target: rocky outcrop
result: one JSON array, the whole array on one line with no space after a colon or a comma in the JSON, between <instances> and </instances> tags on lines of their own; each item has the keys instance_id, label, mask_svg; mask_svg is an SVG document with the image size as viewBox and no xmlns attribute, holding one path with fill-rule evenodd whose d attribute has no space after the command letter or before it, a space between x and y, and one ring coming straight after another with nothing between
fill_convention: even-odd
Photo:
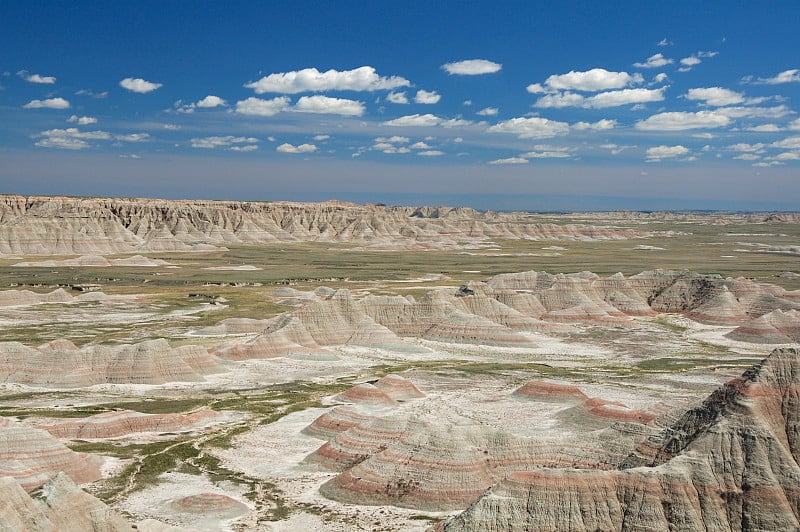
<instances>
[{"instance_id":1,"label":"rocky outcrop","mask_svg":"<svg viewBox=\"0 0 800 532\"><path fill-rule=\"evenodd\" d=\"M45 483L59 472L64 472L77 483L85 483L101 478L98 464L93 456L75 452L60 443L56 438L46 431L32 427L25 423L8 418L0 418L0 476L13 477L24 488L29 491Z\"/></svg>"},{"instance_id":2,"label":"rocky outcrop","mask_svg":"<svg viewBox=\"0 0 800 532\"><path fill-rule=\"evenodd\" d=\"M130 532L136 530L121 515L111 509L98 499L78 488L66 474L59 473L39 490L29 495L12 477L0 477L0 530L37 532L80 531Z\"/></svg>"},{"instance_id":3,"label":"rocky outcrop","mask_svg":"<svg viewBox=\"0 0 800 532\"><path fill-rule=\"evenodd\" d=\"M796 530L800 528L800 356L795 349L775 350L769 357L710 395L701 405L688 411L667 429L649 438L611 472L573 469L548 469L514 472L481 496L463 513L436 526L439 531L608 530Z\"/></svg>"},{"instance_id":4,"label":"rocky outcrop","mask_svg":"<svg viewBox=\"0 0 800 532\"><path fill-rule=\"evenodd\" d=\"M71 439L99 439L114 438L127 435L146 432L178 432L194 429L212 423L222 415L212 409L201 409L187 414L146 414L129 410L120 410L98 414L88 418L51 424L42 424L37 426L58 438Z\"/></svg>"},{"instance_id":5,"label":"rocky outcrop","mask_svg":"<svg viewBox=\"0 0 800 532\"><path fill-rule=\"evenodd\" d=\"M161 384L178 381L203 381L205 375L221 372L222 368L206 349L198 346L182 346L175 348L170 347L166 340L160 339L129 345L90 345L79 348L67 340L57 340L35 348L28 347L18 342L0 342L0 381L11 382L36 386L67 388L109 383L120 384Z\"/></svg>"},{"instance_id":6,"label":"rocky outcrop","mask_svg":"<svg viewBox=\"0 0 800 532\"><path fill-rule=\"evenodd\" d=\"M161 251L202 251L220 249L229 244L250 244L305 241L352 242L378 249L431 249L459 246L492 238L589 240L622 239L646 236L644 232L603 226L533 223L531 215L523 213L482 213L466 208L424 208L345 204L338 202L319 203L203 201L139 199L0 196L0 255L101 255Z\"/></svg>"},{"instance_id":7,"label":"rocky outcrop","mask_svg":"<svg viewBox=\"0 0 800 532\"><path fill-rule=\"evenodd\" d=\"M800 342L800 312L792 310L785 311L778 309L750 321L746 324L738 327L726 335L729 338L736 340L756 343L775 344Z\"/></svg>"},{"instance_id":8,"label":"rocky outcrop","mask_svg":"<svg viewBox=\"0 0 800 532\"><path fill-rule=\"evenodd\" d=\"M110 259L97 255L85 255L73 259L34 261L27 261L15 263L13 267L79 267L83 268L112 267L159 267L171 265L169 262L159 259L152 259L139 255L124 258Z\"/></svg>"}]
</instances>

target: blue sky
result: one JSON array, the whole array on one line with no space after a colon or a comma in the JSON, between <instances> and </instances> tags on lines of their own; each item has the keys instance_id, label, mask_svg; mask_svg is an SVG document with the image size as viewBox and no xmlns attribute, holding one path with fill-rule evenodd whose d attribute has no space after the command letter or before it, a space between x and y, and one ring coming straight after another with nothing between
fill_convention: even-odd
<instances>
[{"instance_id":1,"label":"blue sky","mask_svg":"<svg viewBox=\"0 0 800 532\"><path fill-rule=\"evenodd\" d=\"M796 2L349 2L0 2L0 193L106 195L268 200L345 200L396 203L450 203L502 209L800 209L800 5Z\"/></svg>"}]
</instances>

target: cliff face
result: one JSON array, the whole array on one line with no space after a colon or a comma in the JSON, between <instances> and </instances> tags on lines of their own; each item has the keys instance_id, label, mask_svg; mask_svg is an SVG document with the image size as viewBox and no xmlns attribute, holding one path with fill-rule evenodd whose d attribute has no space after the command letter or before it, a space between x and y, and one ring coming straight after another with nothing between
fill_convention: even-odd
<instances>
[{"instance_id":1,"label":"cliff face","mask_svg":"<svg viewBox=\"0 0 800 532\"><path fill-rule=\"evenodd\" d=\"M0 196L0 254L43 255L98 255L147 251L203 251L235 244L302 241L353 242L378 248L433 248L450 247L487 238L570 239L579 240L632 238L645 235L635 231L598 226L531 223L530 216L523 213L482 213L466 208L394 207L327 202L323 203L191 201L134 199Z\"/></svg>"},{"instance_id":2,"label":"cliff face","mask_svg":"<svg viewBox=\"0 0 800 532\"><path fill-rule=\"evenodd\" d=\"M769 357L710 395L701 405L686 412L675 424L643 443L613 471L550 469L510 473L504 480L477 499L464 513L436 526L438 531L605 530L800 530L800 355L796 349L775 350Z\"/></svg>"}]
</instances>

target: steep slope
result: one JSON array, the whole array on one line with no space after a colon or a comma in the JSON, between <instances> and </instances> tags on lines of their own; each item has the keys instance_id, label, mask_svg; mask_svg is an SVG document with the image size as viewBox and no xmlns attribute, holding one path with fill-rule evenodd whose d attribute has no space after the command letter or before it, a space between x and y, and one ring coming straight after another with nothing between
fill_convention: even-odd
<instances>
[{"instance_id":1,"label":"steep slope","mask_svg":"<svg viewBox=\"0 0 800 532\"><path fill-rule=\"evenodd\" d=\"M530 215L523 213L481 213L468 208L392 207L377 205L357 205L338 202L312 203L208 201L190 201L142 199L7 196L0 196L0 254L35 255L102 255L122 253L164 251L199 251L219 249L229 244L245 244L304 241L352 242L380 249L432 249L458 246L490 238L595 240L637 238L646 233L612 227L531 223Z\"/></svg>"},{"instance_id":2,"label":"steep slope","mask_svg":"<svg viewBox=\"0 0 800 532\"><path fill-rule=\"evenodd\" d=\"M717 530L724 531L757 530L800 530L800 356L796 349L775 350L769 357L713 393L699 406L688 411L672 426L643 443L613 471L599 471L568 469L546 469L511 473L499 484L480 497L463 513L436 526L437 530L450 532L473 530L498 531L547 530Z\"/></svg>"}]
</instances>

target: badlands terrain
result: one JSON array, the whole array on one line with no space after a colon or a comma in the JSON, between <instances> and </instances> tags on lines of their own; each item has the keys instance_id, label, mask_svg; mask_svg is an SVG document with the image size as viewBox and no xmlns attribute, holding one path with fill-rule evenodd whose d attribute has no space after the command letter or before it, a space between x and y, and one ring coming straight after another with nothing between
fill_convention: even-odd
<instances>
[{"instance_id":1,"label":"badlands terrain","mask_svg":"<svg viewBox=\"0 0 800 532\"><path fill-rule=\"evenodd\" d=\"M332 201L319 204L0 196L0 530L518 531L529 530L800 530L800 215L760 213L492 213L463 208L356 205Z\"/></svg>"}]
</instances>

